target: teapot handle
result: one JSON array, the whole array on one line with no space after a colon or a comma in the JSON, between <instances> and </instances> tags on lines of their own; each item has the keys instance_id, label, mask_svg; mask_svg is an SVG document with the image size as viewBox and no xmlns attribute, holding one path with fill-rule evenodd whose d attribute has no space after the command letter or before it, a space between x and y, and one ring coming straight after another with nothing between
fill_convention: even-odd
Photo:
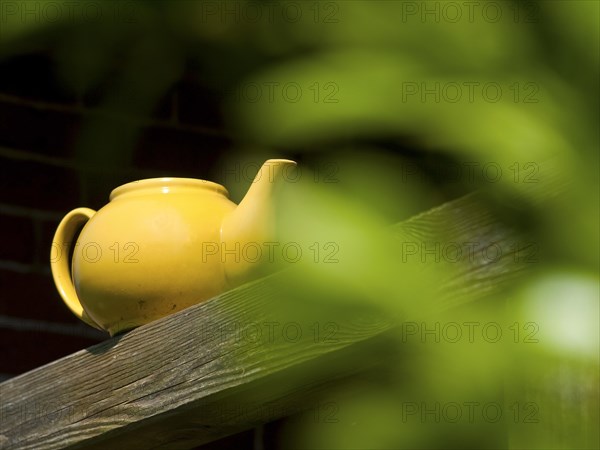
<instances>
[{"instance_id":1,"label":"teapot handle","mask_svg":"<svg viewBox=\"0 0 600 450\"><path fill-rule=\"evenodd\" d=\"M58 291L64 302L77 317L92 327L102 330L104 330L92 320L84 310L78 297L72 280L71 271L71 259L69 257L76 232L97 212L88 208L77 208L68 213L59 224L54 236L50 258L51 269L54 281ZM52 255L55 246L58 246L58 255Z\"/></svg>"}]
</instances>

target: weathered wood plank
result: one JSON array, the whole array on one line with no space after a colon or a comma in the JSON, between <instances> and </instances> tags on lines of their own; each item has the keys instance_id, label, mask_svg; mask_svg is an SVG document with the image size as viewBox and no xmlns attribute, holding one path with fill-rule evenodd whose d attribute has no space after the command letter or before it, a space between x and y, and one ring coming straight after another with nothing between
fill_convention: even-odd
<instances>
[{"instance_id":1,"label":"weathered wood plank","mask_svg":"<svg viewBox=\"0 0 600 450\"><path fill-rule=\"evenodd\" d=\"M340 379L373 366L386 358L391 346L382 345L394 324L376 315L366 317L351 310L345 313L322 311L292 319L280 312L288 309L303 287L285 271L243 286L218 297L89 348L0 384L0 449L106 448L113 444L120 448L189 448L284 416L302 408L310 408L318 392ZM470 257L453 266L452 277L440 282L440 292L457 291L441 298L439 307L446 308L474 298L472 294L488 295L504 282L519 274L526 265L511 256L510 247L517 234L484 209L478 196L468 196L421 215L397 226L396 231L400 239L418 242L477 242L477 249L496 241L507 253L493 265L485 258ZM290 290L297 292L290 301Z\"/></svg>"},{"instance_id":2,"label":"weathered wood plank","mask_svg":"<svg viewBox=\"0 0 600 450\"><path fill-rule=\"evenodd\" d=\"M114 439L128 448L153 448L169 442L168 448L187 448L274 418L274 414L288 403L305 395L305 385L331 380L348 373L351 367L336 363L336 369L320 364L300 372L297 365L377 334L386 325L371 323L341 326L336 329L335 339L315 338L309 332L312 323L296 323L307 338L292 341L279 332L270 337L264 330L277 319L261 314L285 296L284 284L265 279L210 301L57 361L0 385L3 448L105 448ZM258 419L244 417L222 421L230 406L248 403L255 409L270 401L277 401L273 411ZM326 373L312 379L320 365ZM216 329L215 324L226 324L222 330ZM285 370L290 367L296 368L291 373Z\"/></svg>"},{"instance_id":3,"label":"weathered wood plank","mask_svg":"<svg viewBox=\"0 0 600 450\"><path fill-rule=\"evenodd\" d=\"M447 203L394 226L396 233L406 244L407 249L418 247L417 254L406 256L408 262L421 261L426 271L444 266L446 279L440 280L439 308L448 308L473 300L473 293L480 300L502 292L526 271L531 270L540 259L538 243L515 226L505 222L488 206L485 198L477 192Z\"/></svg>"}]
</instances>

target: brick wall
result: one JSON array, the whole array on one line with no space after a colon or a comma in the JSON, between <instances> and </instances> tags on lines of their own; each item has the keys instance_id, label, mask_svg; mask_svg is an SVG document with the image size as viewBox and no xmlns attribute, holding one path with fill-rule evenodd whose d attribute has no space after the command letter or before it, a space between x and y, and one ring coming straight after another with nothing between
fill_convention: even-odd
<instances>
[{"instance_id":1,"label":"brick wall","mask_svg":"<svg viewBox=\"0 0 600 450\"><path fill-rule=\"evenodd\" d=\"M0 235L3 240L0 250L0 382L107 339L108 335L86 325L74 316L63 303L53 283L49 266L50 250L54 232L61 218L74 207L83 206L98 209L107 203L110 191L121 183L154 176L181 176L211 179L213 166L233 144L223 127L216 97L201 86L193 75L187 74L159 101L151 117L137 117L99 108L100 91L81 99L65 93L53 76L52 60L42 53L0 61ZM110 133L136 136L126 164L104 163L101 151L99 160L90 161L80 152L82 137L90 123ZM202 447L206 450L212 449L265 448L261 428L237 434Z\"/></svg>"},{"instance_id":2,"label":"brick wall","mask_svg":"<svg viewBox=\"0 0 600 450\"><path fill-rule=\"evenodd\" d=\"M52 59L42 53L3 60L0 64L0 230L3 240L0 250L0 376L4 379L27 371L105 339L107 335L96 331L76 319L62 302L53 284L49 268L49 257L53 234L60 219L70 210L81 205L97 209L107 203L110 190L121 183L147 177L171 175L201 178L210 176L210 167L232 144L223 129L215 99L187 75L158 103L152 117L137 117L98 108L101 91L80 99L66 92L55 78ZM126 164L87 160L80 150L85 130L90 124L108 130L107 143L111 133L133 134L136 138Z\"/></svg>"},{"instance_id":3,"label":"brick wall","mask_svg":"<svg viewBox=\"0 0 600 450\"><path fill-rule=\"evenodd\" d=\"M121 183L149 177L176 176L211 179L228 184L217 176L220 160L235 145L221 118L217 94L206 89L196 74L189 69L157 103L151 117L141 117L101 107L102 89L80 96L67 92L54 77L52 58L41 53L0 61L0 235L3 239L0 252L0 380L15 376L106 339L108 335L95 330L78 320L62 302L53 284L49 267L50 250L54 232L61 218L73 208L83 206L98 209L107 203L110 191ZM249 448L273 450L280 448L285 439L280 430L285 428L286 418L258 428L234 435L203 447L204 450ZM310 157L299 152L286 156L310 163ZM129 144L130 152L115 155L114 148L127 148ZM101 139L89 141L90 126ZM442 199L432 199L432 206Z\"/></svg>"}]
</instances>

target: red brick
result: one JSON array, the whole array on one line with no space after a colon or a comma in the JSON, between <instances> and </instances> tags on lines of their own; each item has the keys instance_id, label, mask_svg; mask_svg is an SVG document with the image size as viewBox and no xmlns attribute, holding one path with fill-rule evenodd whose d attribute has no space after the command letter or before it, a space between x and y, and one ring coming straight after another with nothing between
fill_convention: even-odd
<instances>
[{"instance_id":1,"label":"red brick","mask_svg":"<svg viewBox=\"0 0 600 450\"><path fill-rule=\"evenodd\" d=\"M5 328L0 330L0 365L0 372L11 374L20 374L31 370L100 342L100 340L34 330L16 330Z\"/></svg>"},{"instance_id":2,"label":"red brick","mask_svg":"<svg viewBox=\"0 0 600 450\"><path fill-rule=\"evenodd\" d=\"M171 119L173 114L173 107L172 100L174 91L170 90L157 99L154 106L147 116L140 115L145 111L137 111L139 103L135 98L128 99L120 97L118 102L109 103L106 100L114 96L115 90L120 88L115 85L115 81L119 75L116 74L112 77L105 78L104 82L92 88L86 92L83 98L83 103L86 108L98 108L106 112L121 115L129 115L133 119L143 119L152 118L166 121ZM130 94L130 91L125 94Z\"/></svg>"},{"instance_id":3,"label":"red brick","mask_svg":"<svg viewBox=\"0 0 600 450\"><path fill-rule=\"evenodd\" d=\"M30 161L14 160L0 156L0 202L3 203L28 207L45 210L67 211L79 205L79 184L75 170Z\"/></svg>"},{"instance_id":4,"label":"red brick","mask_svg":"<svg viewBox=\"0 0 600 450\"><path fill-rule=\"evenodd\" d=\"M0 315L25 318L55 322L76 324L80 323L79 319L73 314L63 302L54 285L51 274L29 273L22 273L0 269Z\"/></svg>"},{"instance_id":5,"label":"red brick","mask_svg":"<svg viewBox=\"0 0 600 450\"><path fill-rule=\"evenodd\" d=\"M136 173L132 170L128 170L122 173L107 172L91 174L86 174L86 184L85 195L80 202L82 206L97 210L106 205L109 201L109 197L112 190L121 185L129 182L138 180L142 178L149 178L152 176L144 176Z\"/></svg>"},{"instance_id":6,"label":"red brick","mask_svg":"<svg viewBox=\"0 0 600 450\"><path fill-rule=\"evenodd\" d=\"M223 94L209 89L198 82L188 78L180 82L178 88L177 100L178 110L178 118L181 123L186 124L221 129L224 127L224 121L222 113L221 105Z\"/></svg>"},{"instance_id":7,"label":"red brick","mask_svg":"<svg viewBox=\"0 0 600 450\"><path fill-rule=\"evenodd\" d=\"M0 260L6 260L15 261L20 263L31 264L34 262L35 254L35 242L34 227L32 219L27 217L20 217L0 214L0 229L4 238L0 250Z\"/></svg>"},{"instance_id":8,"label":"red brick","mask_svg":"<svg viewBox=\"0 0 600 450\"><path fill-rule=\"evenodd\" d=\"M210 174L209 170L231 145L231 141L226 137L207 135L195 132L173 129L165 127L152 127L145 130L139 143L134 153L134 164L141 168L160 170L163 176L175 175L196 178L205 178Z\"/></svg>"},{"instance_id":9,"label":"red brick","mask_svg":"<svg viewBox=\"0 0 600 450\"><path fill-rule=\"evenodd\" d=\"M5 101L0 101L0 145L26 150L50 156L61 157L72 155L75 144L76 134L81 125L81 117L75 112L66 112L44 109L37 109L27 105L13 103Z\"/></svg>"},{"instance_id":10,"label":"red brick","mask_svg":"<svg viewBox=\"0 0 600 450\"><path fill-rule=\"evenodd\" d=\"M157 102L155 107L152 113L152 117L156 119L165 120L172 120L174 111L173 102L174 90L169 90L169 92L165 93Z\"/></svg>"},{"instance_id":11,"label":"red brick","mask_svg":"<svg viewBox=\"0 0 600 450\"><path fill-rule=\"evenodd\" d=\"M192 450L227 450L250 449L256 448L254 446L254 430L248 430L243 432L231 435L207 444L193 448Z\"/></svg>"},{"instance_id":12,"label":"red brick","mask_svg":"<svg viewBox=\"0 0 600 450\"><path fill-rule=\"evenodd\" d=\"M1 92L24 98L62 104L72 104L76 102L76 97L74 93L66 88L64 84L55 75L55 63L49 55L39 54L26 54L15 56L0 62L0 80Z\"/></svg>"},{"instance_id":13,"label":"red brick","mask_svg":"<svg viewBox=\"0 0 600 450\"><path fill-rule=\"evenodd\" d=\"M49 267L49 259L52 248L53 238L54 240L54 235L59 223L59 219L54 221L43 221L41 224L41 236L38 249L37 249L39 261L44 267Z\"/></svg>"}]
</instances>

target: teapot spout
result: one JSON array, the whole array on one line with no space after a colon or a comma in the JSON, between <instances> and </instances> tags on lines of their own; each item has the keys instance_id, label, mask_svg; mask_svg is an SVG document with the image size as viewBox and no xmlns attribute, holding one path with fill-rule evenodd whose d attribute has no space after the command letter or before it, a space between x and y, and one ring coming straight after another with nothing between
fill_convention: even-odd
<instances>
[{"instance_id":1,"label":"teapot spout","mask_svg":"<svg viewBox=\"0 0 600 450\"><path fill-rule=\"evenodd\" d=\"M270 159L265 162L256 175L249 190L236 209L226 216L223 220L221 228L221 238L222 260L227 281L231 287L241 284L254 274L258 273L261 263L269 259L269 246L275 238L275 229L274 192L277 186L296 179L296 175L292 176L290 170L297 165L295 161L284 159Z\"/></svg>"}]
</instances>

